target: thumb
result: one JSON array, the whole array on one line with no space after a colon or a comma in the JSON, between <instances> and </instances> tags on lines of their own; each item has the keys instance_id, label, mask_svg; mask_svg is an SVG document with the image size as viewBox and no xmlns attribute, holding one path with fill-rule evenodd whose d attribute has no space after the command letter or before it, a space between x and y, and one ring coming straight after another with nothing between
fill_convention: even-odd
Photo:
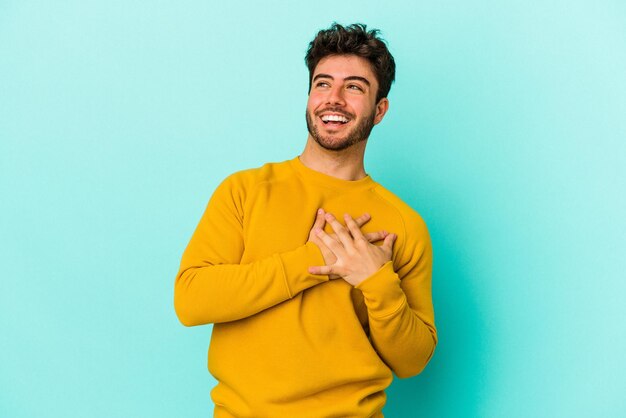
<instances>
[{"instance_id":1,"label":"thumb","mask_svg":"<svg viewBox=\"0 0 626 418\"><path fill-rule=\"evenodd\" d=\"M332 267L328 266L312 266L308 268L309 273L317 275L328 275L332 274Z\"/></svg>"}]
</instances>

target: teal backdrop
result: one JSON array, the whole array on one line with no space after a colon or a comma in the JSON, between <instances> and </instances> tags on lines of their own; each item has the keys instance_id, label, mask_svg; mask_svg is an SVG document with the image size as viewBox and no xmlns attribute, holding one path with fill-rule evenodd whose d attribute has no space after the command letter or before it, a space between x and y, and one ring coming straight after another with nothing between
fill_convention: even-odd
<instances>
[{"instance_id":1,"label":"teal backdrop","mask_svg":"<svg viewBox=\"0 0 626 418\"><path fill-rule=\"evenodd\" d=\"M626 3L622 1L370 1L264 2L73 0L54 1L0 0L0 417L211 417L213 380L205 367L211 326L186 328L178 323L173 307L173 283L182 253L217 183L234 171L295 157L304 147L307 73L302 57L316 31L333 23L363 22L382 31L399 66L388 115L372 132L366 158L366 170L420 212L429 226L435 250L434 299L440 342L434 357L422 375L391 384L385 414L389 417L626 417L626 221Z\"/></svg>"}]
</instances>

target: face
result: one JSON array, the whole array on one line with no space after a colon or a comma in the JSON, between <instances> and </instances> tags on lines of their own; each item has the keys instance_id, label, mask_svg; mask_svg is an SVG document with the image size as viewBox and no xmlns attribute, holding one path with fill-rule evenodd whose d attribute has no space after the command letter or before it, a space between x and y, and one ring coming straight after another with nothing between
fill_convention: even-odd
<instances>
[{"instance_id":1,"label":"face","mask_svg":"<svg viewBox=\"0 0 626 418\"><path fill-rule=\"evenodd\" d=\"M367 140L373 126L381 121L388 108L388 102L385 97L376 104L376 94L378 90L378 82L368 61L360 57L352 55L332 55L324 58L317 65L314 72L308 99L306 115L307 125L310 135L319 145L328 150L338 151L346 149L357 143Z\"/></svg>"}]
</instances>

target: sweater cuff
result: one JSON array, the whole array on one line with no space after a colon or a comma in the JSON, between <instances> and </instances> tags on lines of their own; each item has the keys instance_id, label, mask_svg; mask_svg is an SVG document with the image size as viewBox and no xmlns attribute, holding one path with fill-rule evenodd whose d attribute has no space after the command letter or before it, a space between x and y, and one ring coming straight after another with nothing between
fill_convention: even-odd
<instances>
[{"instance_id":1,"label":"sweater cuff","mask_svg":"<svg viewBox=\"0 0 626 418\"><path fill-rule=\"evenodd\" d=\"M318 284L329 280L328 275L314 275L308 272L309 266L318 266L326 264L318 247L313 242L307 242L306 244L292 251L284 253L278 254L283 268L284 277L290 299L291 298L306 289Z\"/></svg>"},{"instance_id":2,"label":"sweater cuff","mask_svg":"<svg viewBox=\"0 0 626 418\"><path fill-rule=\"evenodd\" d=\"M397 274L393 269L393 264L390 260L382 266L376 273L366 279L355 287L362 291L367 308L371 316L377 318L382 318L392 315L402 308L406 302L406 296L400 285L400 279Z\"/></svg>"}]
</instances>

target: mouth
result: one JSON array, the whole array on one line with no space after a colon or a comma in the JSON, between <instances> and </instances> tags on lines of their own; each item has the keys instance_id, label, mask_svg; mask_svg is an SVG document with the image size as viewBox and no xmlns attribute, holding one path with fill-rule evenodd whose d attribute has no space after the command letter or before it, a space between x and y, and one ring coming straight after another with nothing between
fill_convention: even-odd
<instances>
[{"instance_id":1,"label":"mouth","mask_svg":"<svg viewBox=\"0 0 626 418\"><path fill-rule=\"evenodd\" d=\"M350 122L351 118L345 115L336 113L328 113L320 115L320 120L326 125L330 127L336 127L344 125Z\"/></svg>"}]
</instances>

